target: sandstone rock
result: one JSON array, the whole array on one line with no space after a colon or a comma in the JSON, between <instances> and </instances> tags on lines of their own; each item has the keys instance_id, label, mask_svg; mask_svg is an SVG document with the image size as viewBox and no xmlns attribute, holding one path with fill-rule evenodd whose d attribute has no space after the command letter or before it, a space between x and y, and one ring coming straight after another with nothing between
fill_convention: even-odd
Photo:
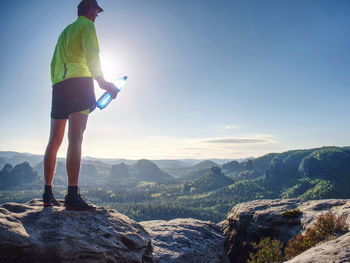
<instances>
[{"instance_id":1,"label":"sandstone rock","mask_svg":"<svg viewBox=\"0 0 350 263\"><path fill-rule=\"evenodd\" d=\"M310 249L299 255L291 260L287 261L289 263L330 263L335 262L339 263L341 262L343 263L350 262L350 232L335 239L318 245Z\"/></svg>"},{"instance_id":2,"label":"sandstone rock","mask_svg":"<svg viewBox=\"0 0 350 263\"><path fill-rule=\"evenodd\" d=\"M215 224L210 222L197 220L195 219L187 218L185 219L176 219L168 221L158 220L139 222L150 234L152 238L152 242L154 250L153 254L156 262L163 263L198 263L202 262L211 263L224 263L229 262L224 250L224 243L225 239L219 227Z\"/></svg>"},{"instance_id":3,"label":"sandstone rock","mask_svg":"<svg viewBox=\"0 0 350 263\"><path fill-rule=\"evenodd\" d=\"M350 224L350 200L339 199L307 201L303 201L295 199L283 199L281 200L260 200L239 204L232 208L231 212L227 216L226 220L220 223L225 235L227 238L225 247L230 258L231 262L246 262L250 251L252 250L251 242L258 242L264 237L275 237L286 244L288 240L301 233L311 226L320 214L325 212L332 211L338 214L345 214L347 217L347 223ZM302 212L301 216L292 218L284 217L280 214L286 210L293 209L299 208ZM338 262L336 261L328 261L331 262Z\"/></svg>"},{"instance_id":4,"label":"sandstone rock","mask_svg":"<svg viewBox=\"0 0 350 263\"><path fill-rule=\"evenodd\" d=\"M35 199L25 204L7 203L0 206L0 262L39 262L107 262L130 263L153 262L151 242L149 235L141 225L114 210L108 210L101 208L96 212L88 212L68 211L61 207L55 207L43 208L41 199Z\"/></svg>"}]
</instances>

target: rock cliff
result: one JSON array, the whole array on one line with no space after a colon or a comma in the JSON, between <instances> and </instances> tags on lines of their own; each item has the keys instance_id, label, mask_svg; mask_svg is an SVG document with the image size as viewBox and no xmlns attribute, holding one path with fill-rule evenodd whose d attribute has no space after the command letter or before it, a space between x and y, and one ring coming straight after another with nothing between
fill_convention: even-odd
<instances>
[{"instance_id":1,"label":"rock cliff","mask_svg":"<svg viewBox=\"0 0 350 263\"><path fill-rule=\"evenodd\" d=\"M285 263L328 263L332 262L343 263L350 262L350 233L347 233L333 240L327 241L329 242L322 243L310 249L299 255L291 260L290 260Z\"/></svg>"},{"instance_id":2,"label":"rock cliff","mask_svg":"<svg viewBox=\"0 0 350 263\"><path fill-rule=\"evenodd\" d=\"M108 262L129 263L154 262L151 253L151 240L149 235L141 225L116 211L99 208L97 212L86 212L68 211L61 207L55 207L43 208L41 199L35 199L25 204L7 203L0 206L0 262L39 262Z\"/></svg>"},{"instance_id":3,"label":"rock cliff","mask_svg":"<svg viewBox=\"0 0 350 263\"><path fill-rule=\"evenodd\" d=\"M188 263L192 262L225 263L229 262L224 249L225 238L219 226L213 223L194 219L176 219L168 221L157 220L138 223L121 214L114 210L99 208L97 212L88 212L68 211L61 207L53 207L43 208L41 199L35 199L25 204L7 203L0 206L0 262L10 263L15 262L33 262L37 263L72 262L97 263L95 262L142 263Z\"/></svg>"},{"instance_id":4,"label":"rock cliff","mask_svg":"<svg viewBox=\"0 0 350 263\"><path fill-rule=\"evenodd\" d=\"M159 220L136 222L114 210L99 208L97 212L87 212L67 211L62 207L55 207L43 208L40 199L34 199L25 204L7 203L0 206L0 262L37 262L76 262L161 263L183 263L202 262L211 263L246 262L251 247L251 242L257 242L264 237L275 237L285 243L296 235L302 233L313 224L321 213L331 211L339 215L344 213L350 226L350 200L341 199L332 200L301 201L296 199L280 200L259 200L240 204L233 207L225 220L218 225L210 222L193 219L176 219L168 221ZM346 234L324 241L289 261L291 263L350 262L350 231ZM282 212L297 208L302 212L300 215L285 217Z\"/></svg>"},{"instance_id":5,"label":"rock cliff","mask_svg":"<svg viewBox=\"0 0 350 263\"><path fill-rule=\"evenodd\" d=\"M250 251L252 250L251 242L257 242L264 237L275 237L286 244L288 240L301 233L313 224L319 215L326 212L331 211L337 214L342 214L346 215L348 225L350 222L350 200L340 199L306 201L302 201L295 199L284 199L280 200L259 200L236 205L227 216L226 220L220 223L226 237L226 250L230 258L231 262L246 262ZM350 237L348 233L335 239L316 246L306 251L290 261L294 263L315 262L350 262ZM293 217L285 217L281 215L284 211L297 208L303 213L299 216Z\"/></svg>"},{"instance_id":6,"label":"rock cliff","mask_svg":"<svg viewBox=\"0 0 350 263\"><path fill-rule=\"evenodd\" d=\"M225 239L220 228L216 224L206 221L202 221L189 218L182 219L181 218L168 221L158 220L139 222L150 233L154 250L153 254L156 262L163 263L198 263L202 262L211 263L228 263L229 261L224 249L224 245Z\"/></svg>"}]
</instances>

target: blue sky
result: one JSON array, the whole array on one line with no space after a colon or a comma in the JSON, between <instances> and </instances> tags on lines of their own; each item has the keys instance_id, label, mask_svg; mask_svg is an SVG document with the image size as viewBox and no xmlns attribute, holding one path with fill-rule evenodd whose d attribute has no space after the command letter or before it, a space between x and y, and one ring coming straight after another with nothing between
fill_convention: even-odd
<instances>
[{"instance_id":1,"label":"blue sky","mask_svg":"<svg viewBox=\"0 0 350 263\"><path fill-rule=\"evenodd\" d=\"M97 110L90 115L82 151L84 156L163 159L174 158L236 158L261 155L270 152L279 152L292 149L318 147L325 145L349 146L350 137L349 104L350 29L350 2L346 0L324 1L318 0L274 1L194 0L182 1L160 0L130 0L126 1L100 0L100 4L105 10L97 19L95 23L100 46L102 64L106 78L112 80L125 74L129 76L128 84L115 101L102 111ZM1 112L0 117L0 150L11 150L44 154L49 134L51 90L49 67L53 51L60 32L76 19L77 0L44 1L40 0L17 0L1 4L4 12L0 19L0 60L1 72L0 95ZM67 141L66 137L58 156L65 156ZM102 95L102 90L95 85L96 96Z\"/></svg>"}]
</instances>

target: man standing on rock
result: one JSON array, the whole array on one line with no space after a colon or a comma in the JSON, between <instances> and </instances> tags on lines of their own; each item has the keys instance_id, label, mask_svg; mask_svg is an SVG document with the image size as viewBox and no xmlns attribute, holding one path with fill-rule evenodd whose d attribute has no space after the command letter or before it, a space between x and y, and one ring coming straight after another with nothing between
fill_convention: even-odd
<instances>
[{"instance_id":1,"label":"man standing on rock","mask_svg":"<svg viewBox=\"0 0 350 263\"><path fill-rule=\"evenodd\" d=\"M114 100L117 96L118 90L113 83L105 81L103 75L100 64L99 53L99 48L94 23L97 15L104 10L98 5L97 0L82 0L78 6L78 17L76 21L66 27L59 37L51 62L52 98L50 135L44 158L44 167L45 187L43 197L44 207L51 206L60 206L60 204L54 197L52 190L52 184L56 163L56 156L63 139L67 120L69 120L68 137L69 142L66 160L66 167L68 178L68 193L65 197L65 204L66 209L75 210L93 210L96 208L84 201L78 192L78 180L80 171L81 159L81 147L89 113L93 111L96 106L93 79L96 79L101 89L108 91Z\"/></svg>"}]
</instances>

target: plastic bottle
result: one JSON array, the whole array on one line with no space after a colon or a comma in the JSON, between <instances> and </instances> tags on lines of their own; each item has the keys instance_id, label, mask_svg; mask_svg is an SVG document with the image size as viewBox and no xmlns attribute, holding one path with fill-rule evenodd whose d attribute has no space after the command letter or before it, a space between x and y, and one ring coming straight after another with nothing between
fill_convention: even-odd
<instances>
[{"instance_id":1,"label":"plastic bottle","mask_svg":"<svg viewBox=\"0 0 350 263\"><path fill-rule=\"evenodd\" d=\"M103 109L111 102L112 98L110 94L109 94L107 90L97 101L96 103L98 108ZM118 79L115 84L116 86L119 90L120 91L124 88L127 78L127 76L125 76L123 77Z\"/></svg>"}]
</instances>

